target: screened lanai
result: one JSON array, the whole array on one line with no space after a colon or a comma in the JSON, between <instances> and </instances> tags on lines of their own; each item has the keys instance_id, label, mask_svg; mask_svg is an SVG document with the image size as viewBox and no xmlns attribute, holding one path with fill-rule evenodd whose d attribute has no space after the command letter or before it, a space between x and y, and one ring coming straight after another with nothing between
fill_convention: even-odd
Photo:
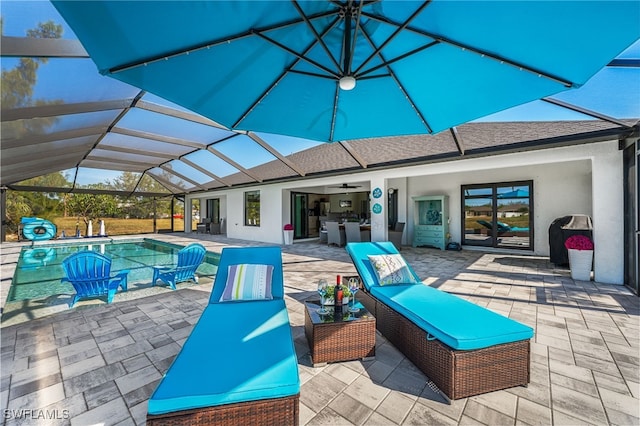
<instances>
[{"instance_id":1,"label":"screened lanai","mask_svg":"<svg viewBox=\"0 0 640 426\"><path fill-rule=\"evenodd\" d=\"M123 195L171 196L230 187L361 171L375 167L392 167L434 159L484 154L492 147L532 139L509 131L512 122L529 121L554 122L539 139L550 140L577 133L629 130L630 135L640 116L640 43L636 42L581 88L549 97L435 134L411 137L342 141L333 144L265 133L228 130L214 121L137 88L101 75L80 42L51 3L44 1L2 1L2 135L0 184L4 189L61 192L111 192ZM33 178L60 172L67 178L64 182L43 179L35 183Z\"/></svg>"}]
</instances>

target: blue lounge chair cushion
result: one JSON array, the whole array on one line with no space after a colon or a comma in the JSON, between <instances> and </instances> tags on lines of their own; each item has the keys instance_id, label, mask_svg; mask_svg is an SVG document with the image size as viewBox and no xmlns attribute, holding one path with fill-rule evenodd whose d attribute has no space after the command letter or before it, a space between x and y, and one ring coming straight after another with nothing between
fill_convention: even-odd
<instances>
[{"instance_id":1,"label":"blue lounge chair cushion","mask_svg":"<svg viewBox=\"0 0 640 426\"><path fill-rule=\"evenodd\" d=\"M274 246L266 246L262 247L225 247L222 252L219 262L214 284L209 301L210 304L219 303L225 303L220 301L226 286L229 272L229 266L239 264L249 264L247 263L270 265L274 266L273 273L271 278L272 282L271 290L273 299L284 299L284 294L282 256L280 247Z\"/></svg>"},{"instance_id":2,"label":"blue lounge chair cushion","mask_svg":"<svg viewBox=\"0 0 640 426\"><path fill-rule=\"evenodd\" d=\"M375 297L413 322L428 333L427 337L436 338L450 347L457 350L470 350L483 348L495 345L529 339L533 336L533 329L516 321L456 296L422 284L416 285L373 287L370 293Z\"/></svg>"},{"instance_id":3,"label":"blue lounge chair cushion","mask_svg":"<svg viewBox=\"0 0 640 426\"><path fill-rule=\"evenodd\" d=\"M300 389L297 360L284 299L270 301L209 304L168 371L149 400L147 413L154 415L184 410L241 402L291 396L299 393Z\"/></svg>"},{"instance_id":4,"label":"blue lounge chair cushion","mask_svg":"<svg viewBox=\"0 0 640 426\"><path fill-rule=\"evenodd\" d=\"M425 331L425 338L434 338L457 350L467 350L478 349L495 345L533 338L533 329L523 324L453 295L423 284L409 284L389 286L378 285L376 276L368 256L383 254L398 254L397 250L392 242L376 242L374 243L349 243L346 248L353 261L366 289L376 298L411 321ZM417 279L419 278L407 263L408 268Z\"/></svg>"}]
</instances>

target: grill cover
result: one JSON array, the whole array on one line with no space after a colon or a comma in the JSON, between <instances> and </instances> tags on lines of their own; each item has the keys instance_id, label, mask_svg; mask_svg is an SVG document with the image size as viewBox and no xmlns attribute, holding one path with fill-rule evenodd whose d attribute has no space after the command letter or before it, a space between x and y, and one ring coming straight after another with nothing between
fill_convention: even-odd
<instances>
[{"instance_id":1,"label":"grill cover","mask_svg":"<svg viewBox=\"0 0 640 426\"><path fill-rule=\"evenodd\" d=\"M591 216L585 215L579 215L575 214L558 218L553 221L549 228L550 261L557 265L568 265L569 263L567 250L564 245L565 240L573 235L583 235L593 239L592 232L593 228Z\"/></svg>"}]
</instances>

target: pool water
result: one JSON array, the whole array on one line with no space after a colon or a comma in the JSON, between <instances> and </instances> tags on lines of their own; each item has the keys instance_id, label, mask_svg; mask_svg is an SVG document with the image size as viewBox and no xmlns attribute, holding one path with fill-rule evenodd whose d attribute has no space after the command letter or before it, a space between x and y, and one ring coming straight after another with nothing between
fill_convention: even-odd
<instances>
[{"instance_id":1,"label":"pool water","mask_svg":"<svg viewBox=\"0 0 640 426\"><path fill-rule=\"evenodd\" d=\"M170 267L174 265L177 260L177 252L184 247L176 245L145 239L146 240L88 244L47 245L46 246L23 248L14 274L13 281L8 293L7 302L44 298L54 295L63 294L76 294L73 286L69 283L62 283L60 279L64 276L62 261L68 256L81 250L92 250L104 254L112 259L111 275L115 276L119 271L129 269L128 282L129 289L136 288L136 283L150 286L153 274L153 266ZM207 252L205 259L197 270L197 276L212 276L216 274L219 258L218 254Z\"/></svg>"}]
</instances>

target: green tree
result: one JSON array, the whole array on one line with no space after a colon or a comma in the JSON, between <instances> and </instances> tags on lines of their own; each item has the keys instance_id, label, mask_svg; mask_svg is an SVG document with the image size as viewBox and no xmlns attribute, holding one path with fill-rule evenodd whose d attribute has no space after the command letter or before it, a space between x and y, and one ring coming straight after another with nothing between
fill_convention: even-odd
<instances>
[{"instance_id":1,"label":"green tree","mask_svg":"<svg viewBox=\"0 0 640 426\"><path fill-rule=\"evenodd\" d=\"M83 220L86 229L90 220L96 220L107 217L117 217L119 212L118 201L115 196L104 194L73 193L68 195L66 202L66 206L70 216L77 216ZM89 185L93 189L105 189L106 185L102 184Z\"/></svg>"},{"instance_id":2,"label":"green tree","mask_svg":"<svg viewBox=\"0 0 640 426\"><path fill-rule=\"evenodd\" d=\"M124 191L130 191L143 192L167 193L167 198L156 198L155 203L155 210L158 216L161 217L169 214L171 210L171 194L167 192L167 189L154 179L146 175L141 178L139 173L125 171L112 182L113 189ZM148 218L153 216L154 208L154 200L148 197L136 196L134 192L132 196L121 200L121 207L122 211L127 217L138 218Z\"/></svg>"},{"instance_id":3,"label":"green tree","mask_svg":"<svg viewBox=\"0 0 640 426\"><path fill-rule=\"evenodd\" d=\"M49 60L46 58L20 58L13 69L3 69L1 73L0 100L3 109L7 109L50 104L59 104L63 102L59 100L48 101L33 98L33 92L37 79L37 72L40 66ZM35 194L22 192L8 191L6 208L7 224L9 232L17 232L20 217L41 214L47 217L50 212L54 211L57 204L55 195ZM17 139L30 134L40 134L55 123L57 119L53 117L48 117L28 120L18 120L2 123L3 140ZM28 30L25 36L35 38L60 38L63 31L62 26L49 21L44 23L39 23L37 28ZM3 34L3 20L0 18L0 33Z\"/></svg>"},{"instance_id":4,"label":"green tree","mask_svg":"<svg viewBox=\"0 0 640 426\"><path fill-rule=\"evenodd\" d=\"M0 93L0 99L3 109L7 109L34 106L60 104L64 102L60 100L46 100L33 99L33 90L37 80L37 72L41 64L47 64L48 58L20 58L16 66L11 69L2 70L1 77L2 83ZM40 134L56 122L55 116L28 120L19 120L3 123L3 139L23 137L30 134ZM62 25L55 24L52 20L44 23L39 23L36 29L27 30L27 37L36 38L60 38L63 31Z\"/></svg>"}]
</instances>

